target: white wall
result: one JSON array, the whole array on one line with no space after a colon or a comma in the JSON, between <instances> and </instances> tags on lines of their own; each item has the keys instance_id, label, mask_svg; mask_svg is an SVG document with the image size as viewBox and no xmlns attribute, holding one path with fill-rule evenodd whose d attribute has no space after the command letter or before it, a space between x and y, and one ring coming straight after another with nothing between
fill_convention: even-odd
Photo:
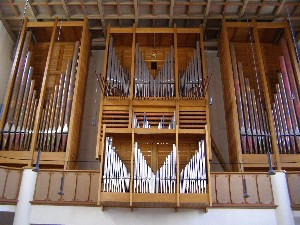
<instances>
[{"instance_id":1,"label":"white wall","mask_svg":"<svg viewBox=\"0 0 300 225\"><path fill-rule=\"evenodd\" d=\"M97 224L114 225L133 225L137 224L150 225L165 225L169 224L176 225L194 225L198 224L225 225L276 225L275 209L269 209L209 209L208 213L199 210L181 209L176 212L174 209L134 209L132 213L128 208L108 208L101 211L99 207L93 207L47 206L40 206L34 205L32 208L30 223L37 224L52 224L93 225Z\"/></svg>"},{"instance_id":2,"label":"white wall","mask_svg":"<svg viewBox=\"0 0 300 225\"><path fill-rule=\"evenodd\" d=\"M2 23L2 21L0 21L0 66L1 70L0 75L0 105L2 104L5 96L7 84L11 69L12 64L11 55L13 47L14 42L13 41L10 37Z\"/></svg>"},{"instance_id":3,"label":"white wall","mask_svg":"<svg viewBox=\"0 0 300 225\"><path fill-rule=\"evenodd\" d=\"M15 212L16 206L14 205L0 205L0 212Z\"/></svg>"}]
</instances>

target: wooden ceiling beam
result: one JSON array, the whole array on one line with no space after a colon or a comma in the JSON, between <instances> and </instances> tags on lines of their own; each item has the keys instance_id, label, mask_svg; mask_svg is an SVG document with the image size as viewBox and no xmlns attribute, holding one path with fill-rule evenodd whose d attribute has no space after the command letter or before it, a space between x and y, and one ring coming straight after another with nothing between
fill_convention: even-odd
<instances>
[{"instance_id":1,"label":"wooden ceiling beam","mask_svg":"<svg viewBox=\"0 0 300 225\"><path fill-rule=\"evenodd\" d=\"M170 10L169 8L170 12L169 11L170 14L169 27L172 27L173 23L174 8L175 0L170 0Z\"/></svg>"},{"instance_id":2,"label":"wooden ceiling beam","mask_svg":"<svg viewBox=\"0 0 300 225\"><path fill-rule=\"evenodd\" d=\"M31 4L31 0L28 0L28 5L27 6L35 22L36 21L37 21L36 15L37 17L35 9L33 8Z\"/></svg>"},{"instance_id":3,"label":"wooden ceiling beam","mask_svg":"<svg viewBox=\"0 0 300 225\"><path fill-rule=\"evenodd\" d=\"M85 6L83 2L83 0L80 0L80 5L83 12L84 16L86 16L86 13Z\"/></svg>"},{"instance_id":4,"label":"wooden ceiling beam","mask_svg":"<svg viewBox=\"0 0 300 225\"><path fill-rule=\"evenodd\" d=\"M120 5L119 0L116 0L116 11L119 18L120 18L121 14L120 13ZM119 19L119 26L122 27L122 21L123 20Z\"/></svg>"},{"instance_id":5,"label":"wooden ceiling beam","mask_svg":"<svg viewBox=\"0 0 300 225\"><path fill-rule=\"evenodd\" d=\"M207 0L207 4L205 10L204 18L203 25L203 29L205 32L207 22L210 9L211 3L212 0Z\"/></svg>"},{"instance_id":6,"label":"wooden ceiling beam","mask_svg":"<svg viewBox=\"0 0 300 225\"><path fill-rule=\"evenodd\" d=\"M101 22L102 29L104 36L105 39L106 37L106 25L104 17L103 1L101 0L97 0L97 4L99 12L99 14Z\"/></svg>"},{"instance_id":7,"label":"wooden ceiling beam","mask_svg":"<svg viewBox=\"0 0 300 225\"><path fill-rule=\"evenodd\" d=\"M189 0L187 7L188 7L187 10L187 15L190 16L191 12L190 8L191 6L191 0Z\"/></svg>"},{"instance_id":8,"label":"wooden ceiling beam","mask_svg":"<svg viewBox=\"0 0 300 225\"><path fill-rule=\"evenodd\" d=\"M265 0L262 0L262 4L260 4L257 14L257 17L260 17L260 15L264 6L265 6Z\"/></svg>"},{"instance_id":9,"label":"wooden ceiling beam","mask_svg":"<svg viewBox=\"0 0 300 225\"><path fill-rule=\"evenodd\" d=\"M280 4L276 9L274 13L274 17L275 17L280 13L282 9L285 4L286 1L284 0L279 0L281 1Z\"/></svg>"},{"instance_id":10,"label":"wooden ceiling beam","mask_svg":"<svg viewBox=\"0 0 300 225\"><path fill-rule=\"evenodd\" d=\"M45 1L46 8L47 6L49 16L53 15L52 14L52 11L49 5L49 4L48 0Z\"/></svg>"},{"instance_id":11,"label":"wooden ceiling beam","mask_svg":"<svg viewBox=\"0 0 300 225\"><path fill-rule=\"evenodd\" d=\"M224 3L222 15L225 16L226 11L228 4L228 0L225 0L225 3Z\"/></svg>"},{"instance_id":12,"label":"wooden ceiling beam","mask_svg":"<svg viewBox=\"0 0 300 225\"><path fill-rule=\"evenodd\" d=\"M300 12L300 5L297 5L294 9L291 14L292 16L296 16L295 15L299 9Z\"/></svg>"},{"instance_id":13,"label":"wooden ceiling beam","mask_svg":"<svg viewBox=\"0 0 300 225\"><path fill-rule=\"evenodd\" d=\"M6 19L5 19L3 15L4 15L2 11L2 9L0 9L0 20L1 20L3 25L8 33L11 39L15 42L17 39L17 38L13 31L12 31L10 26Z\"/></svg>"},{"instance_id":14,"label":"wooden ceiling beam","mask_svg":"<svg viewBox=\"0 0 300 225\"><path fill-rule=\"evenodd\" d=\"M138 26L138 18L139 14L138 9L138 0L134 0L134 8L135 20L135 24L137 28Z\"/></svg>"},{"instance_id":15,"label":"wooden ceiling beam","mask_svg":"<svg viewBox=\"0 0 300 225\"><path fill-rule=\"evenodd\" d=\"M249 1L250 0L244 0L243 4L239 12L239 17L243 17L245 13L247 6L247 5Z\"/></svg>"},{"instance_id":16,"label":"wooden ceiling beam","mask_svg":"<svg viewBox=\"0 0 300 225\"><path fill-rule=\"evenodd\" d=\"M169 20L169 14L163 15L158 15L154 16L151 14L147 14L145 15L141 15L140 14L139 19L165 19ZM130 19L134 20L136 15L132 14L128 14L130 15L123 15L119 17L115 15L107 15L103 18L105 19ZM188 15L179 15L175 16L174 14L173 19L204 19L204 15L186 16ZM37 16L37 19L43 19L47 20L54 19L60 16L59 14L54 14L50 17L49 15L45 14L41 14ZM207 16L207 19L222 19L224 16L221 14L212 14ZM22 20L22 16L4 16L5 21L6 20ZM274 19L273 15L263 15L259 17L262 20L270 20ZM226 19L238 20L240 16L236 15L226 15L225 18ZM95 14L91 15L87 15L88 19L101 19L100 15L98 14ZM73 15L69 18L71 19L84 19L84 15L78 15ZM290 19L294 21L300 21L300 16L291 16ZM277 16L275 19L284 19L287 17L283 16ZM256 18L256 15L249 15L249 19Z\"/></svg>"},{"instance_id":17,"label":"wooden ceiling beam","mask_svg":"<svg viewBox=\"0 0 300 225\"><path fill-rule=\"evenodd\" d=\"M20 14L13 3L12 0L9 0L9 4L13 9L16 16L19 16Z\"/></svg>"},{"instance_id":18,"label":"wooden ceiling beam","mask_svg":"<svg viewBox=\"0 0 300 225\"><path fill-rule=\"evenodd\" d=\"M70 13L67 5L65 1L66 0L61 0L61 1L64 11L65 16L67 20L70 20Z\"/></svg>"}]
</instances>

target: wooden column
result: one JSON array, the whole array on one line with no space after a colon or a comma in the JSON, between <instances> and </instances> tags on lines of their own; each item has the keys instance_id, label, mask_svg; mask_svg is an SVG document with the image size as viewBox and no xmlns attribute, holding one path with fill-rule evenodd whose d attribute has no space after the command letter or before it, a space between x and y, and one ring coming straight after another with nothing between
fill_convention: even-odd
<instances>
[{"instance_id":1,"label":"wooden column","mask_svg":"<svg viewBox=\"0 0 300 225\"><path fill-rule=\"evenodd\" d=\"M267 81L264 65L262 53L260 43L256 21L253 21L254 25L253 32L254 40L255 50L258 60L259 74L260 72L261 77L262 87L264 94L264 99L265 101L268 118L269 127L270 127L271 140L273 148L273 152L275 156L275 159L277 163L277 169L281 171L281 166L278 146L276 140L276 135L274 123L272 114L271 103Z\"/></svg>"},{"instance_id":2,"label":"wooden column","mask_svg":"<svg viewBox=\"0 0 300 225\"><path fill-rule=\"evenodd\" d=\"M133 34L132 32L133 38L132 44L131 61L131 70L130 83L130 87L129 106L129 121L128 128L131 128L132 126L132 121L133 109L132 104L134 88L134 84L135 70L135 58L136 34L136 28L134 23L133 28Z\"/></svg>"},{"instance_id":3,"label":"wooden column","mask_svg":"<svg viewBox=\"0 0 300 225\"><path fill-rule=\"evenodd\" d=\"M174 24L174 72L175 88L175 93L176 91L175 95L177 100L179 97L179 87L178 70L178 50L177 43L178 45L177 40L177 31L176 24ZM176 115L176 117L178 116L180 115Z\"/></svg>"},{"instance_id":4,"label":"wooden column","mask_svg":"<svg viewBox=\"0 0 300 225\"><path fill-rule=\"evenodd\" d=\"M132 44L131 61L131 73L130 80L131 78L130 89L130 100L132 100L134 95L133 96L134 89L134 85L135 69L135 54L136 38L136 27L134 23L133 28L133 39Z\"/></svg>"},{"instance_id":5,"label":"wooden column","mask_svg":"<svg viewBox=\"0 0 300 225\"><path fill-rule=\"evenodd\" d=\"M210 166L210 161L211 159L209 158L208 151L206 155L205 153L205 157L207 168L206 166L207 175L208 187L207 186L209 201L209 205L212 206L212 202L211 189L211 183ZM205 128L206 132L206 138L205 142L206 146L206 149L210 149L211 147L211 141L210 134L208 128L208 123Z\"/></svg>"},{"instance_id":6,"label":"wooden column","mask_svg":"<svg viewBox=\"0 0 300 225\"><path fill-rule=\"evenodd\" d=\"M4 130L3 129L5 125L6 118L8 111L10 105L9 104L13 89L17 71L20 58L22 50L24 39L26 35L27 25L28 19L26 16L22 27L22 29L19 37L19 41L18 43L14 60L12 65L12 69L11 71L10 76L7 87L8 87L6 92L4 102L4 106L1 119L0 122L0 130Z\"/></svg>"},{"instance_id":7,"label":"wooden column","mask_svg":"<svg viewBox=\"0 0 300 225\"><path fill-rule=\"evenodd\" d=\"M75 169L76 164L74 163L69 164L68 161L76 161L79 145L81 126L82 117L83 113L84 101L84 95L86 87L86 80L88 73L88 63L90 55L90 38L89 34L88 21L87 17L85 17L84 22L81 40L80 49L79 61L78 62L76 78L71 113L69 131L67 142L64 169Z\"/></svg>"},{"instance_id":8,"label":"wooden column","mask_svg":"<svg viewBox=\"0 0 300 225\"><path fill-rule=\"evenodd\" d=\"M103 172L104 156L104 149L105 145L104 147L105 140L106 126L104 123L103 128L103 139L101 147L101 153L100 151L101 157L100 165L99 180L98 195L98 199L97 204L101 206L101 199L102 183Z\"/></svg>"},{"instance_id":9,"label":"wooden column","mask_svg":"<svg viewBox=\"0 0 300 225\"><path fill-rule=\"evenodd\" d=\"M133 186L134 170L134 144L135 140L134 135L134 128L132 128L131 138L132 140L132 145L131 158L130 179L130 207L134 206L133 205Z\"/></svg>"},{"instance_id":10,"label":"wooden column","mask_svg":"<svg viewBox=\"0 0 300 225\"><path fill-rule=\"evenodd\" d=\"M228 36L226 22L224 18L222 21L222 28L220 38L220 49L219 47L220 55L220 60L222 80L223 89L224 97L224 102L226 118L226 122L228 142L228 148L229 150L230 162L233 163L230 168L234 171L243 171L244 169L242 164L242 159L241 144L239 126L238 118L236 100L235 102L234 84L231 59L230 53Z\"/></svg>"},{"instance_id":11,"label":"wooden column","mask_svg":"<svg viewBox=\"0 0 300 225\"><path fill-rule=\"evenodd\" d=\"M100 93L100 106L98 120L98 130L97 135L96 154L96 159L100 158L99 157L100 150L101 144L101 137L102 121L103 105L104 99L104 95L103 91L101 92ZM102 73L105 81L106 81L107 63L109 47L110 31L110 25L108 25L106 31L106 47L104 57L103 69Z\"/></svg>"},{"instance_id":12,"label":"wooden column","mask_svg":"<svg viewBox=\"0 0 300 225\"><path fill-rule=\"evenodd\" d=\"M176 197L177 201L177 207L181 206L180 205L180 178L179 174L180 174L179 166L180 162L179 155L179 125L176 125L176 156L177 160L176 167L177 172L176 177L176 189L177 199Z\"/></svg>"},{"instance_id":13,"label":"wooden column","mask_svg":"<svg viewBox=\"0 0 300 225\"><path fill-rule=\"evenodd\" d=\"M27 166L32 167L33 161L33 155L36 147L40 122L42 114L44 99L45 101L46 89L47 89L46 84L47 83L50 66L52 56L56 37L57 37L57 30L58 18L56 18L54 24L52 33L51 38L50 46L49 47L47 59L43 77L42 85L40 94L39 101L36 113L36 117L35 119L33 133L30 148L30 158L31 160Z\"/></svg>"}]
</instances>

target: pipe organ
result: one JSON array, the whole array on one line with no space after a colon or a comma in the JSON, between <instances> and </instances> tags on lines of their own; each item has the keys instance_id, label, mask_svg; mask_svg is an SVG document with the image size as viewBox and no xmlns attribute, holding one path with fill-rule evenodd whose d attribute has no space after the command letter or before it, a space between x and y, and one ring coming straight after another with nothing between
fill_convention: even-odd
<instances>
[{"instance_id":1,"label":"pipe organ","mask_svg":"<svg viewBox=\"0 0 300 225\"><path fill-rule=\"evenodd\" d=\"M93 178L93 194L98 187L97 204L103 207L112 206L123 207L208 208L214 200L210 191L216 187L217 177L210 174L211 147L209 102L208 89L212 74L207 74L206 69L202 28L138 28L134 26L129 28L114 28L107 26L103 71L95 75L101 90L95 156L100 163L98 178ZM77 168L79 143L90 48L90 37L87 18L81 21L30 22L25 18L19 40L0 122L0 166L35 166L34 172L40 168L65 169L63 173L73 173L71 178L64 175L49 178L60 184L58 197L63 200L64 190L69 180L80 180L73 170ZM241 172L269 170L269 175L275 174L273 168L294 170L300 166L300 144L299 121L300 112L299 93L299 70L287 22L269 23L259 22L227 22L223 20L219 48L231 170ZM247 180L252 186L256 181L241 176L237 179L243 188L244 200L249 197L247 190Z\"/></svg>"},{"instance_id":2,"label":"pipe organ","mask_svg":"<svg viewBox=\"0 0 300 225\"><path fill-rule=\"evenodd\" d=\"M101 75L101 86L103 90L101 94L96 157L100 158L100 176L99 203L102 206L143 207L179 207L206 208L210 203L209 193L210 189L209 171L210 141L210 132L207 90L209 80L205 70L205 66L202 29L169 28L152 30L134 27L129 29L115 28L108 28L103 71Z\"/></svg>"},{"instance_id":3,"label":"pipe organ","mask_svg":"<svg viewBox=\"0 0 300 225\"><path fill-rule=\"evenodd\" d=\"M222 30L220 38L220 57L227 128L229 146L231 157L232 169L237 171L244 170L260 170L270 165L279 169L294 169L299 167L300 158L299 139L299 83L299 70L288 22L272 23L265 23L253 21L243 23L223 22ZM273 163L267 161L269 157Z\"/></svg>"},{"instance_id":4,"label":"pipe organ","mask_svg":"<svg viewBox=\"0 0 300 225\"><path fill-rule=\"evenodd\" d=\"M30 22L25 18L21 32L12 69L0 124L0 142L0 165L10 165L31 166L35 164L44 168L63 168L68 169L75 168L79 141L79 129L82 113L89 52L89 32L87 26L87 20L75 22L65 22L56 20L52 22Z\"/></svg>"}]
</instances>

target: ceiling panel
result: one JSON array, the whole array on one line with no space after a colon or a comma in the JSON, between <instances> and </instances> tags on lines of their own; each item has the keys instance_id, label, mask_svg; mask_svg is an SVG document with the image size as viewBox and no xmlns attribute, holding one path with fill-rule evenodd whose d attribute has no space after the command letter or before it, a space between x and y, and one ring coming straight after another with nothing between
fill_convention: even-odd
<instances>
[{"instance_id":1,"label":"ceiling panel","mask_svg":"<svg viewBox=\"0 0 300 225\"><path fill-rule=\"evenodd\" d=\"M231 21L245 21L254 18L260 21L281 21L285 19L289 13L294 32L300 38L300 0L251 0L247 1L243 0L29 0L25 15L32 21L46 21L53 20L57 17L64 20L74 20L83 19L86 15L89 19L89 25L93 40L98 43L104 40L105 28L109 24L113 27L126 27L131 26L135 23L139 27L171 27L174 23L179 27L196 27L203 26L205 31L205 36L207 41L215 41L218 36L222 17ZM25 4L26 0L0 0L0 14L1 18L8 26L14 39L17 38L24 12Z\"/></svg>"}]
</instances>

